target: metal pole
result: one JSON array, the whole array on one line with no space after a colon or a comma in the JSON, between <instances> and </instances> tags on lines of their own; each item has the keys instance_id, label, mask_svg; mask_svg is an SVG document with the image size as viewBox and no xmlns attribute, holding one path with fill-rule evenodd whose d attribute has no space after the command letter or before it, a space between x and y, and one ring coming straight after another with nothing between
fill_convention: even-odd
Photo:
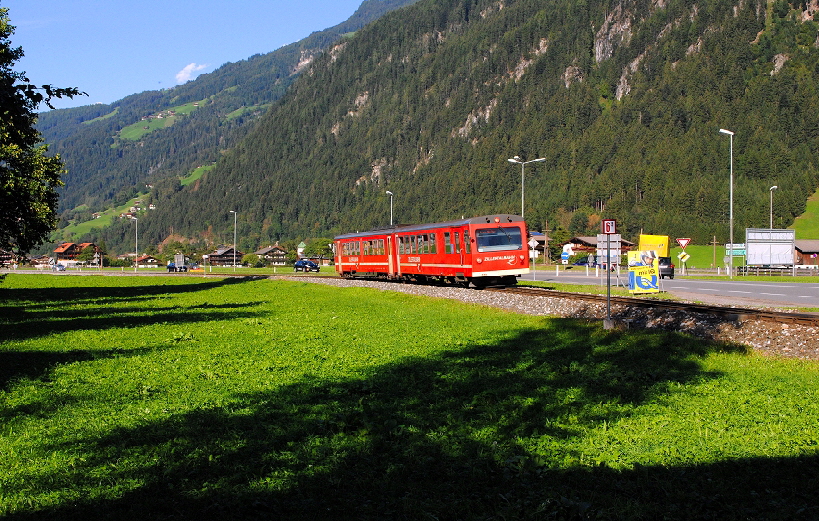
<instances>
[{"instance_id":1,"label":"metal pole","mask_svg":"<svg viewBox=\"0 0 819 521\"><path fill-rule=\"evenodd\" d=\"M769 228L773 230L773 191L777 189L779 187L775 185L770 188L770 219Z\"/></svg>"},{"instance_id":2,"label":"metal pole","mask_svg":"<svg viewBox=\"0 0 819 521\"><path fill-rule=\"evenodd\" d=\"M230 210L232 211L229 212L234 214L234 230L233 253L233 270L235 273L236 269L236 240L237 232L236 234L237 224L237 211Z\"/></svg>"},{"instance_id":3,"label":"metal pole","mask_svg":"<svg viewBox=\"0 0 819 521\"><path fill-rule=\"evenodd\" d=\"M134 217L135 225L135 272L139 271L138 270L138 236L138 219Z\"/></svg>"},{"instance_id":4,"label":"metal pole","mask_svg":"<svg viewBox=\"0 0 819 521\"><path fill-rule=\"evenodd\" d=\"M729 195L729 241L730 245L728 254L729 258L729 279L733 279L733 260L734 244L733 221L733 140L734 132L726 129L720 129L718 132L729 135L730 140L729 165L730 176Z\"/></svg>"},{"instance_id":5,"label":"metal pole","mask_svg":"<svg viewBox=\"0 0 819 521\"><path fill-rule=\"evenodd\" d=\"M525 162L522 162L521 165L521 218L524 218L524 200L525 202L524 193L524 178L525 178L524 174Z\"/></svg>"},{"instance_id":6,"label":"metal pole","mask_svg":"<svg viewBox=\"0 0 819 521\"><path fill-rule=\"evenodd\" d=\"M611 266L610 243L610 239L611 235L607 233L606 237L607 241L607 261L606 265L607 269L607 319L610 323L611 319L611 303L610 298L611 296L610 292Z\"/></svg>"}]
</instances>

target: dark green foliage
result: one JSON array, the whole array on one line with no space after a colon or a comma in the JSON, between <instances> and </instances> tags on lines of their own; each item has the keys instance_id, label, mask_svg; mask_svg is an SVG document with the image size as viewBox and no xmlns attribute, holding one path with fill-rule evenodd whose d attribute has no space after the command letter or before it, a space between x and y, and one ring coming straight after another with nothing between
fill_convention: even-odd
<instances>
[{"instance_id":1,"label":"dark green foliage","mask_svg":"<svg viewBox=\"0 0 819 521\"><path fill-rule=\"evenodd\" d=\"M43 103L50 107L52 98L71 97L81 94L76 88L56 88L49 85L36 86L22 73L14 71L13 67L24 55L23 48L13 47L10 39L16 29L10 24L7 8L0 8L0 249L23 255L45 240L57 223L57 187L61 185L62 163L59 157L46 155L47 147L41 143L41 135L34 126L37 120L36 110Z\"/></svg>"},{"instance_id":2,"label":"dark green foliage","mask_svg":"<svg viewBox=\"0 0 819 521\"><path fill-rule=\"evenodd\" d=\"M618 219L627 239L641 231L691 237L695 243L727 239L729 142L717 129L734 130L735 230L768 225L768 187L777 184L776 221L790 224L819 182L816 160L819 144L819 57L815 22L799 22L794 5L777 4L768 19L765 2L758 0L739 5L720 0L698 3L676 0L663 5L640 1L623 2L515 0L499 5L491 0L426 0L387 15L343 41L340 47L318 58L251 131L226 152L198 182L179 190L162 190L163 203L143 221L147 241L159 242L172 231L196 238L210 229L225 236L233 230L228 210L238 208L243 247L250 249L272 240L323 236L381 226L389 223L389 189L394 193L394 221L400 223L443 220L465 215L520 211L520 173L506 158L547 158L526 168L526 216L536 229L546 220L572 229L572 215L581 210L593 225L601 215ZM116 243L116 228L104 232L109 244ZM184 143L176 154L189 154L196 148ZM614 28L628 26L627 36Z\"/></svg>"}]
</instances>

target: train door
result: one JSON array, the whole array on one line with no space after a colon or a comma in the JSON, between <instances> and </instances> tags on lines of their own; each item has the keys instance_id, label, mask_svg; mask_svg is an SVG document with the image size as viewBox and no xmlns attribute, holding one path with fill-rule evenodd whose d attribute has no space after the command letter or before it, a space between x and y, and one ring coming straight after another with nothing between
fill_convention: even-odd
<instances>
[{"instance_id":1,"label":"train door","mask_svg":"<svg viewBox=\"0 0 819 521\"><path fill-rule=\"evenodd\" d=\"M393 236L389 235L387 237L387 244L388 266L388 272L390 276L397 274L395 252L393 246Z\"/></svg>"}]
</instances>

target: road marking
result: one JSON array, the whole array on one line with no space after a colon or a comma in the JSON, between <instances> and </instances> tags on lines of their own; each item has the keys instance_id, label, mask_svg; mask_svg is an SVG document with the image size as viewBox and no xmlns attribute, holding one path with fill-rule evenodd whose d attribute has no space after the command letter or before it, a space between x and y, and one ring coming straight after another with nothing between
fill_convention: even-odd
<instances>
[{"instance_id":1,"label":"road marking","mask_svg":"<svg viewBox=\"0 0 819 521\"><path fill-rule=\"evenodd\" d=\"M785 296L785 294L772 293L768 293L762 292L759 294L763 295L774 296Z\"/></svg>"}]
</instances>

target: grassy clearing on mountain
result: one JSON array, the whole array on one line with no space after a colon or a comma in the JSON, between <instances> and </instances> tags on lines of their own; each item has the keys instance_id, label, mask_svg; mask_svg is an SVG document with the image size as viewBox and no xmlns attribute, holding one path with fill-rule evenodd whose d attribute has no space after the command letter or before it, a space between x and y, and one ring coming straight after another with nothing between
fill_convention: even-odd
<instances>
[{"instance_id":1,"label":"grassy clearing on mountain","mask_svg":"<svg viewBox=\"0 0 819 521\"><path fill-rule=\"evenodd\" d=\"M604 331L597 323L520 315L454 301L358 288L340 288L298 282L177 277L103 277L8 275L0 286L0 514L9 519L153 519L169 517L243 519L265 517L497 519L710 517L717 518L804 518L818 515L814 492L819 478L819 395L816 363L767 359L747 353L741 346L725 346L668 332Z\"/></svg>"}]
</instances>

